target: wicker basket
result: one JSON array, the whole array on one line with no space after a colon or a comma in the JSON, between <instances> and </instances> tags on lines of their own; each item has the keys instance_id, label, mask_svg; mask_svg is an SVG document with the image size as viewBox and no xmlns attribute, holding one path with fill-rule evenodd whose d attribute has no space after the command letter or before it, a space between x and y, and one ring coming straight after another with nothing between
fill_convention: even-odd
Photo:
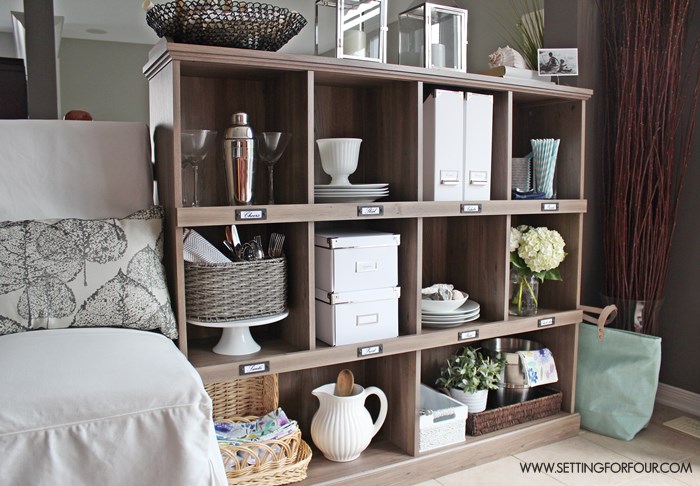
<instances>
[{"instance_id":1,"label":"wicker basket","mask_svg":"<svg viewBox=\"0 0 700 486\"><path fill-rule=\"evenodd\" d=\"M301 430L279 440L273 440L247 445L236 446L221 442L219 443L224 462L227 466L227 477L230 486L263 486L281 485L300 481L306 478L306 471L312 455L310 447L301 439ZM276 409L278 405L278 376L274 374L224 382L208 383L205 387L213 402L213 417L216 422L249 421Z\"/></svg>"},{"instance_id":2,"label":"wicker basket","mask_svg":"<svg viewBox=\"0 0 700 486\"><path fill-rule=\"evenodd\" d=\"M561 409L562 392L550 389L545 389L538 392L545 396L523 402L477 413L470 413L467 418L466 425L466 430L469 435L476 436L484 434L529 421L538 419L558 413Z\"/></svg>"},{"instance_id":3,"label":"wicker basket","mask_svg":"<svg viewBox=\"0 0 700 486\"><path fill-rule=\"evenodd\" d=\"M185 290L187 319L207 322L219 322L278 314L286 310L287 274L286 259L282 257L262 260L211 264L185 262Z\"/></svg>"},{"instance_id":4,"label":"wicker basket","mask_svg":"<svg viewBox=\"0 0 700 486\"><path fill-rule=\"evenodd\" d=\"M175 42L216 46L243 48L270 51L277 51L299 32L308 23L301 14L276 6L254 2L223 0L179 0L154 6L146 13L146 21L159 37L171 37Z\"/></svg>"},{"instance_id":5,"label":"wicker basket","mask_svg":"<svg viewBox=\"0 0 700 486\"><path fill-rule=\"evenodd\" d=\"M218 422L232 417L261 416L266 414L278 407L278 374L272 374L222 382L206 383L205 388L213 403L213 419Z\"/></svg>"}]
</instances>

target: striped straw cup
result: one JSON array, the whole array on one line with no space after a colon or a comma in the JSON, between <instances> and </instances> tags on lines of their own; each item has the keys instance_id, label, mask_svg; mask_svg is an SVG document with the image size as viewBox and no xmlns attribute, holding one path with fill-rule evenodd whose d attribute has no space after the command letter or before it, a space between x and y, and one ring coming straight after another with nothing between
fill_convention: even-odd
<instances>
[{"instance_id":1,"label":"striped straw cup","mask_svg":"<svg viewBox=\"0 0 700 486\"><path fill-rule=\"evenodd\" d=\"M543 192L546 198L554 198L554 190L553 186L557 155L560 141L559 139L532 139L531 143L533 151L533 179L536 192Z\"/></svg>"}]
</instances>

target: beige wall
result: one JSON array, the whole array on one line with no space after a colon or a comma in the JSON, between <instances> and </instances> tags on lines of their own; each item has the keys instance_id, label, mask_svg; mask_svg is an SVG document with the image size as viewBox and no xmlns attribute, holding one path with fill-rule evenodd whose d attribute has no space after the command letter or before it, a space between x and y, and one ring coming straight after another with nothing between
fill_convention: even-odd
<instances>
[{"instance_id":1,"label":"beige wall","mask_svg":"<svg viewBox=\"0 0 700 486\"><path fill-rule=\"evenodd\" d=\"M148 85L141 69L146 62L151 46L136 44L91 41L63 38L61 44L59 59L60 65L61 111L60 116L73 109L80 109L90 112L94 119L106 121L137 121L148 122Z\"/></svg>"},{"instance_id":2,"label":"beige wall","mask_svg":"<svg viewBox=\"0 0 700 486\"><path fill-rule=\"evenodd\" d=\"M10 32L0 32L0 57L17 58L14 43L14 35Z\"/></svg>"},{"instance_id":3,"label":"beige wall","mask_svg":"<svg viewBox=\"0 0 700 486\"><path fill-rule=\"evenodd\" d=\"M96 120L126 121L148 121L148 87L141 70L147 59L150 45L97 41L62 38L59 57L60 81L60 118L70 109L80 109L90 112ZM461 0L455 3L469 10L468 38L472 40L468 47L468 71L476 72L487 67L488 54L504 43L496 31L488 26L492 21L492 15L481 0ZM305 2L277 0L275 4L300 11L308 21L307 26L282 49L285 53L314 54L314 2ZM394 23L390 32L389 62L397 62L396 48L398 36L396 21L398 13L410 7L414 2L410 0L393 0L389 5L389 20ZM14 57L14 42L12 33L0 32L0 56ZM501 3L508 0L493 0Z\"/></svg>"},{"instance_id":4,"label":"beige wall","mask_svg":"<svg viewBox=\"0 0 700 486\"><path fill-rule=\"evenodd\" d=\"M148 84L142 73L142 68L147 59L151 45L96 41L62 38L59 55L60 118L70 109L80 109L90 112L96 120L109 121L133 121L148 122ZM14 37L12 33L0 32L0 57L15 57Z\"/></svg>"}]
</instances>

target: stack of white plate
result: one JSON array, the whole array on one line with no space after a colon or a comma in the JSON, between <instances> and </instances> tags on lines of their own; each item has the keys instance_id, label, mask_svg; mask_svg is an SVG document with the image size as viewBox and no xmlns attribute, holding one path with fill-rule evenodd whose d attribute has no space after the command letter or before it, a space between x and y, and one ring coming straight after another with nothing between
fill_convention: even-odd
<instances>
[{"instance_id":1,"label":"stack of white plate","mask_svg":"<svg viewBox=\"0 0 700 486\"><path fill-rule=\"evenodd\" d=\"M457 309L444 312L440 312L421 310L423 327L436 328L443 328L456 327L475 320L480 317L480 305L476 302L472 300L468 300Z\"/></svg>"},{"instance_id":2,"label":"stack of white plate","mask_svg":"<svg viewBox=\"0 0 700 486\"><path fill-rule=\"evenodd\" d=\"M315 203L353 202L372 202L389 195L388 183L377 183L373 184L330 185L315 185L314 189Z\"/></svg>"}]
</instances>

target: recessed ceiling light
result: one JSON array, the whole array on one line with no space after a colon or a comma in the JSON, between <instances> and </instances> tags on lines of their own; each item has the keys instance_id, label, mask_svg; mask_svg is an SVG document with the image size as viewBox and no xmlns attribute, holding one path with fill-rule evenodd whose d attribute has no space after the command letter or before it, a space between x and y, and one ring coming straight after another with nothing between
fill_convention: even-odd
<instances>
[{"instance_id":1,"label":"recessed ceiling light","mask_svg":"<svg viewBox=\"0 0 700 486\"><path fill-rule=\"evenodd\" d=\"M86 32L92 34L96 34L101 35L109 33L107 31L102 29L90 28L91 29L86 29Z\"/></svg>"}]
</instances>

